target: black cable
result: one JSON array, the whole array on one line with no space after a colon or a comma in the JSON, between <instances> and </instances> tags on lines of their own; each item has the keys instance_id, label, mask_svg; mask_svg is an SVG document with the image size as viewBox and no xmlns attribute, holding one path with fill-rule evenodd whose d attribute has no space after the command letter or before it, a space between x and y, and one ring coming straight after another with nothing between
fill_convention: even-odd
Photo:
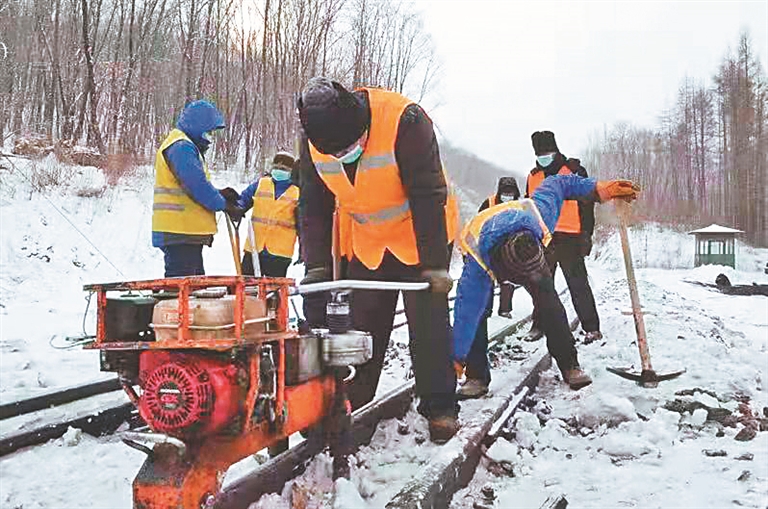
<instances>
[{"instance_id":1,"label":"black cable","mask_svg":"<svg viewBox=\"0 0 768 509\"><path fill-rule=\"evenodd\" d=\"M45 194L41 194L46 201L67 221L74 230L78 233L115 269L120 276L124 278L126 277L120 270L83 232L79 230L76 226ZM17 167L7 154L2 153L6 160L11 164L12 168L20 174L32 185L34 185L31 179L22 171Z\"/></svg>"}]
</instances>

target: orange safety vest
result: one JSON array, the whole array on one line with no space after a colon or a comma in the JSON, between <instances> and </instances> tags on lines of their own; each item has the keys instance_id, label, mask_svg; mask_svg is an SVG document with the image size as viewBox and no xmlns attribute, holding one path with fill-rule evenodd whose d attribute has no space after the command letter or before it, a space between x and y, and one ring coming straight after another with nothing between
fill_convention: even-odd
<instances>
[{"instance_id":1,"label":"orange safety vest","mask_svg":"<svg viewBox=\"0 0 768 509\"><path fill-rule=\"evenodd\" d=\"M253 211L251 217L251 224L255 238L252 243L250 234L246 242L245 251L258 253L265 249L271 254L289 258L293 256L297 235L297 229L295 219L295 211L299 197L299 188L292 183L279 198L275 199L275 188L271 177L261 177L253 201Z\"/></svg>"},{"instance_id":2,"label":"orange safety vest","mask_svg":"<svg viewBox=\"0 0 768 509\"><path fill-rule=\"evenodd\" d=\"M482 229L486 222L494 217L511 209L532 213L536 218L543 232L542 244L545 248L551 242L551 235L549 230L544 222L536 205L530 198L498 204L500 205L491 207L479 213L469 221L460 234L459 245L462 254L471 256L488 274L491 278L495 280L495 276L483 260L479 250L479 240Z\"/></svg>"},{"instance_id":3,"label":"orange safety vest","mask_svg":"<svg viewBox=\"0 0 768 509\"><path fill-rule=\"evenodd\" d=\"M310 142L309 147L312 160L319 175L329 189L336 197L339 209L339 253L349 259L354 255L369 269L374 270L379 267L387 249L405 265L416 265L420 262L409 202L401 180L395 154L395 143L402 111L414 102L397 93L379 89L365 88L368 93L371 112L371 118L367 142L358 164L354 185L350 181L340 161L333 156L321 153ZM459 213L457 199L443 170L448 190L448 195L445 210L447 237L449 243L455 239L459 224Z\"/></svg>"},{"instance_id":4,"label":"orange safety vest","mask_svg":"<svg viewBox=\"0 0 768 509\"><path fill-rule=\"evenodd\" d=\"M497 203L496 197L496 193L495 193L491 195L490 195L488 199L489 203L489 207L495 206Z\"/></svg>"},{"instance_id":5,"label":"orange safety vest","mask_svg":"<svg viewBox=\"0 0 768 509\"><path fill-rule=\"evenodd\" d=\"M581 219L577 200L565 200L560 211L560 215L555 227L555 232L578 234L582 232L581 225ZM544 172L538 169L529 175L527 181L527 194L530 198L536 190L544 180L545 176ZM569 175L573 172L564 164L558 173L560 175Z\"/></svg>"}]
</instances>

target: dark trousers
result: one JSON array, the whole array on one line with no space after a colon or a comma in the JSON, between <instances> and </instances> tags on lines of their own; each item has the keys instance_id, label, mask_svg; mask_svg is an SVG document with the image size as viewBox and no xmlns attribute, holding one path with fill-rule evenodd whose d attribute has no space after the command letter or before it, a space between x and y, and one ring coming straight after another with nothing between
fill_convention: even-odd
<instances>
[{"instance_id":1,"label":"dark trousers","mask_svg":"<svg viewBox=\"0 0 768 509\"><path fill-rule=\"evenodd\" d=\"M525 287L532 297L534 308L538 311L539 319L538 325L546 337L548 351L555 360L562 371L578 366L578 359L574 339L569 326L566 313L555 288L553 278L548 274L538 274L526 283Z\"/></svg>"},{"instance_id":2,"label":"dark trousers","mask_svg":"<svg viewBox=\"0 0 768 509\"><path fill-rule=\"evenodd\" d=\"M551 243L545 251L545 258L553 279L558 264L562 271L569 289L574 307L583 329L587 331L600 331L599 319L592 290L589 284L587 272L581 250L581 245L578 235L560 235L556 234ZM536 308L534 324L540 325L539 312Z\"/></svg>"},{"instance_id":3,"label":"dark trousers","mask_svg":"<svg viewBox=\"0 0 768 509\"><path fill-rule=\"evenodd\" d=\"M512 301L514 293L516 287L511 283L505 283L500 283L500 296L498 312L501 313L508 313L512 311Z\"/></svg>"},{"instance_id":4,"label":"dark trousers","mask_svg":"<svg viewBox=\"0 0 768 509\"><path fill-rule=\"evenodd\" d=\"M456 416L457 410L455 392L456 378L451 359L451 344L447 295L425 291L407 292L403 295L410 336L410 349L416 384L416 394L421 400L419 411L427 417L447 415ZM357 373L349 388L349 395L353 410L374 399L391 333L399 292L385 291L361 290L352 293L352 313L353 325L356 329L371 332L373 339L373 358L365 364L357 367ZM348 267L348 277L352 279L398 281L415 281L420 279L419 267L405 265L388 252L382 263L377 270L368 270L357 258L350 261Z\"/></svg>"},{"instance_id":5,"label":"dark trousers","mask_svg":"<svg viewBox=\"0 0 768 509\"><path fill-rule=\"evenodd\" d=\"M267 277L286 277L288 269L291 263L292 259L288 257L277 256L264 252L258 254L261 275ZM253 254L250 252L245 252L241 263L243 275L255 276L255 268L253 262Z\"/></svg>"},{"instance_id":6,"label":"dark trousers","mask_svg":"<svg viewBox=\"0 0 768 509\"><path fill-rule=\"evenodd\" d=\"M205 274L203 263L202 250L203 244L173 244L160 248L164 254L165 277L177 277L203 275Z\"/></svg>"}]
</instances>

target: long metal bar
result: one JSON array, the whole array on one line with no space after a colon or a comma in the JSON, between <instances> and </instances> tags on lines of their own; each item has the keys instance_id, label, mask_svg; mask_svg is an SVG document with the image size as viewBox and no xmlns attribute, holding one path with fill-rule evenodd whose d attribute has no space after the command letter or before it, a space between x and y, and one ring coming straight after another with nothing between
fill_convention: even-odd
<instances>
[{"instance_id":1,"label":"long metal bar","mask_svg":"<svg viewBox=\"0 0 768 509\"><path fill-rule=\"evenodd\" d=\"M297 285L292 293L302 295L321 292L343 290L379 290L402 291L421 291L429 289L429 282L404 282L384 281L362 280L338 280L301 285Z\"/></svg>"}]
</instances>

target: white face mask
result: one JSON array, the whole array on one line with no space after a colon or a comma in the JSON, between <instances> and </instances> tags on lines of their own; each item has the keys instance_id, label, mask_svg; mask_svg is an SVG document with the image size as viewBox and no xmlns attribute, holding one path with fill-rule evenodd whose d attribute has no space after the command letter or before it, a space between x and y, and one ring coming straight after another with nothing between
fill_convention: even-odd
<instances>
[{"instance_id":1,"label":"white face mask","mask_svg":"<svg viewBox=\"0 0 768 509\"><path fill-rule=\"evenodd\" d=\"M554 159L554 154L543 154L545 155L538 156L537 159L538 162L541 167L546 167L550 165L553 161Z\"/></svg>"},{"instance_id":2,"label":"white face mask","mask_svg":"<svg viewBox=\"0 0 768 509\"><path fill-rule=\"evenodd\" d=\"M359 159L363 152L363 147L358 144L355 148L348 152L338 160L344 164L349 164L353 163Z\"/></svg>"},{"instance_id":3,"label":"white face mask","mask_svg":"<svg viewBox=\"0 0 768 509\"><path fill-rule=\"evenodd\" d=\"M500 197L500 201L503 202L507 202L514 201L515 199L514 195L505 194L501 194Z\"/></svg>"}]
</instances>

